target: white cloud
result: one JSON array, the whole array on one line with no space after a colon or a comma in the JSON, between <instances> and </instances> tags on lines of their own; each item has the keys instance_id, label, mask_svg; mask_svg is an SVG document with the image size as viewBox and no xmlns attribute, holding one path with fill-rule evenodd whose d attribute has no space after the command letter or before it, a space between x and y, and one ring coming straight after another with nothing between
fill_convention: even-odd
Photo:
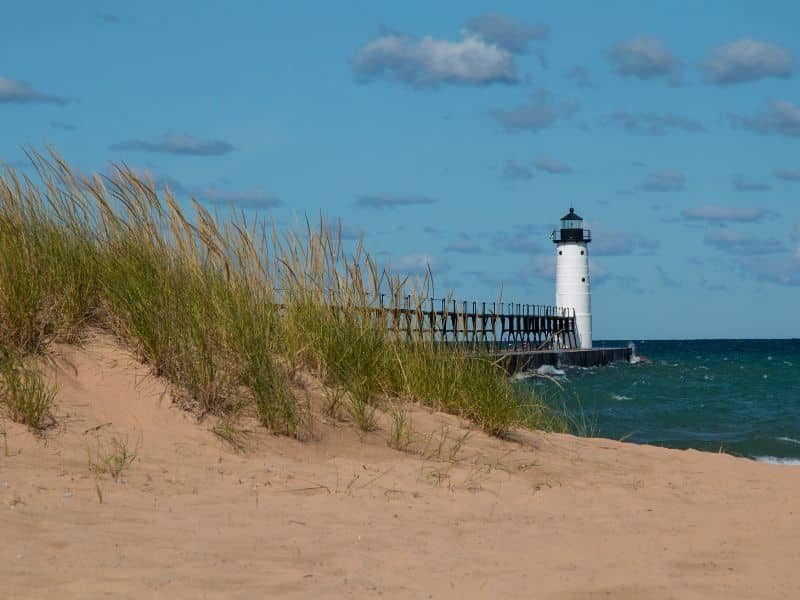
<instances>
[{"instance_id":1,"label":"white cloud","mask_svg":"<svg viewBox=\"0 0 800 600\"><path fill-rule=\"evenodd\" d=\"M772 101L765 110L754 115L731 115L730 119L733 125L765 135L777 134L792 137L800 136L800 106L796 105L789 101L784 100Z\"/></svg>"},{"instance_id":2,"label":"white cloud","mask_svg":"<svg viewBox=\"0 0 800 600\"><path fill-rule=\"evenodd\" d=\"M159 140L150 140L134 139L122 141L112 145L111 150L134 150L157 153L184 155L209 156L223 155L231 152L236 149L228 141L211 139L201 139L184 133L168 132Z\"/></svg>"},{"instance_id":3,"label":"white cloud","mask_svg":"<svg viewBox=\"0 0 800 600\"><path fill-rule=\"evenodd\" d=\"M572 172L572 168L567 163L546 157L539 157L534 163L534 165L538 170L552 174L564 174Z\"/></svg>"},{"instance_id":4,"label":"white cloud","mask_svg":"<svg viewBox=\"0 0 800 600\"><path fill-rule=\"evenodd\" d=\"M777 178L782 179L786 181L800 181L800 169L789 169L783 168L781 169L776 169L773 174Z\"/></svg>"},{"instance_id":5,"label":"white cloud","mask_svg":"<svg viewBox=\"0 0 800 600\"><path fill-rule=\"evenodd\" d=\"M370 81L380 77L394 79L418 87L434 87L441 84L488 85L494 83L516 83L518 79L511 52L473 36L455 42L426 36L420 39L390 32L369 42L359 50L351 66L357 78L362 81Z\"/></svg>"},{"instance_id":6,"label":"white cloud","mask_svg":"<svg viewBox=\"0 0 800 600\"><path fill-rule=\"evenodd\" d=\"M727 85L746 82L770 77L787 78L791 76L797 65L795 58L789 50L778 45L749 38L748 37L716 47L704 64L704 74L706 82L718 85Z\"/></svg>"},{"instance_id":7,"label":"white cloud","mask_svg":"<svg viewBox=\"0 0 800 600\"><path fill-rule=\"evenodd\" d=\"M741 260L740 267L744 272L759 281L787 286L800 286L800 245L793 253L774 256L747 256Z\"/></svg>"},{"instance_id":8,"label":"white cloud","mask_svg":"<svg viewBox=\"0 0 800 600\"><path fill-rule=\"evenodd\" d=\"M579 105L574 102L567 102L555 103L552 93L546 90L538 90L529 103L516 106L509 109L495 109L490 113L502 126L508 132L529 131L538 132L550 127L562 118L569 118L579 110Z\"/></svg>"},{"instance_id":9,"label":"white cloud","mask_svg":"<svg viewBox=\"0 0 800 600\"><path fill-rule=\"evenodd\" d=\"M662 39L654 36L640 35L626 42L617 43L611 50L610 59L616 72L623 77L635 77L641 79L667 77L672 84L678 83L679 77L680 62L670 53Z\"/></svg>"},{"instance_id":10,"label":"white cloud","mask_svg":"<svg viewBox=\"0 0 800 600\"><path fill-rule=\"evenodd\" d=\"M525 281L529 281L533 279L540 279L555 282L556 261L554 256L546 255L533 256L534 257L521 268L517 275L521 279Z\"/></svg>"},{"instance_id":11,"label":"white cloud","mask_svg":"<svg viewBox=\"0 0 800 600\"><path fill-rule=\"evenodd\" d=\"M672 131L693 133L705 131L705 127L698 120L670 113L659 114L655 113L634 113L620 110L611 114L609 119L612 124L626 132L631 133L655 136L660 136Z\"/></svg>"},{"instance_id":12,"label":"white cloud","mask_svg":"<svg viewBox=\"0 0 800 600\"><path fill-rule=\"evenodd\" d=\"M0 76L0 103L17 103L21 104L38 103L48 103L62 105L68 104L69 100L59 96L39 91L26 82L12 79Z\"/></svg>"},{"instance_id":13,"label":"white cloud","mask_svg":"<svg viewBox=\"0 0 800 600\"><path fill-rule=\"evenodd\" d=\"M749 208L727 207L712 205L706 205L695 208L681 210L681 216L686 220L697 221L720 222L754 222L759 221L771 213L765 209L756 207Z\"/></svg>"},{"instance_id":14,"label":"white cloud","mask_svg":"<svg viewBox=\"0 0 800 600\"><path fill-rule=\"evenodd\" d=\"M565 76L569 79L574 81L580 88L592 88L593 84L589 72L585 67L579 66L574 66L565 73Z\"/></svg>"},{"instance_id":15,"label":"white cloud","mask_svg":"<svg viewBox=\"0 0 800 600\"><path fill-rule=\"evenodd\" d=\"M212 187L195 189L190 193L199 200L204 200L213 204L233 206L239 208L247 208L252 209L274 207L282 204L280 198L262 189L254 189L237 191L223 190Z\"/></svg>"},{"instance_id":16,"label":"white cloud","mask_svg":"<svg viewBox=\"0 0 800 600\"><path fill-rule=\"evenodd\" d=\"M513 160L507 160L504 167L503 173L503 177L508 180L525 180L533 178L533 172L532 167L527 164L518 162Z\"/></svg>"},{"instance_id":17,"label":"white cloud","mask_svg":"<svg viewBox=\"0 0 800 600\"><path fill-rule=\"evenodd\" d=\"M451 242L446 246L445 250L449 252L453 252L465 254L479 254L482 250L480 244L477 243L469 239L461 238Z\"/></svg>"},{"instance_id":18,"label":"white cloud","mask_svg":"<svg viewBox=\"0 0 800 600\"><path fill-rule=\"evenodd\" d=\"M411 275L425 276L430 271L434 276L438 274L447 272L451 266L445 261L437 257L426 254L412 254L399 257L396 261L390 263L390 269L395 272Z\"/></svg>"},{"instance_id":19,"label":"white cloud","mask_svg":"<svg viewBox=\"0 0 800 600\"><path fill-rule=\"evenodd\" d=\"M174 195L194 198L201 202L243 209L255 209L276 207L283 204L282 199L262 188L254 188L247 190L239 190L221 189L215 186L207 186L203 187L187 185L175 178L164 173L147 168L127 167L137 176L152 184L156 190L168 190ZM116 173L113 168L108 171L108 176L113 178Z\"/></svg>"},{"instance_id":20,"label":"white cloud","mask_svg":"<svg viewBox=\"0 0 800 600\"><path fill-rule=\"evenodd\" d=\"M771 189L770 185L766 183L748 178L740 175L733 176L733 182L734 188L738 191L750 192L753 191L767 191Z\"/></svg>"},{"instance_id":21,"label":"white cloud","mask_svg":"<svg viewBox=\"0 0 800 600\"><path fill-rule=\"evenodd\" d=\"M432 204L436 201L424 196L412 194L406 195L400 195L384 193L382 194L368 194L360 196L356 201L355 206L363 208L380 209L395 208L418 205L428 205Z\"/></svg>"},{"instance_id":22,"label":"white cloud","mask_svg":"<svg viewBox=\"0 0 800 600\"><path fill-rule=\"evenodd\" d=\"M635 253L643 255L653 255L659 246L658 241L650 237L623 232L600 225L593 225L592 230L592 239L590 253L594 256L615 256L630 255Z\"/></svg>"},{"instance_id":23,"label":"white cloud","mask_svg":"<svg viewBox=\"0 0 800 600\"><path fill-rule=\"evenodd\" d=\"M730 231L726 229L717 229L706 234L704 238L704 243L723 251L731 254L748 255L769 254L785 252L786 248L784 244L778 240L770 238L759 238L746 235L739 232Z\"/></svg>"},{"instance_id":24,"label":"white cloud","mask_svg":"<svg viewBox=\"0 0 800 600\"><path fill-rule=\"evenodd\" d=\"M550 28L545 25L527 25L515 19L496 12L487 12L468 21L465 26L465 34L477 36L488 43L497 45L511 52L518 53L526 52L531 41L548 38Z\"/></svg>"},{"instance_id":25,"label":"white cloud","mask_svg":"<svg viewBox=\"0 0 800 600\"><path fill-rule=\"evenodd\" d=\"M654 191L658 192L677 191L684 190L686 178L681 172L673 170L667 170L650 174L644 182L637 187L645 191Z\"/></svg>"}]
</instances>

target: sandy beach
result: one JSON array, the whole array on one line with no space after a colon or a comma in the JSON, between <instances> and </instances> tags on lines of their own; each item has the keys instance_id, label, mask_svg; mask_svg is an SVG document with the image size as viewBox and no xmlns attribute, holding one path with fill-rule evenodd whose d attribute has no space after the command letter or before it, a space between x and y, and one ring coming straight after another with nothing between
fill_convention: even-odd
<instances>
[{"instance_id":1,"label":"sandy beach","mask_svg":"<svg viewBox=\"0 0 800 600\"><path fill-rule=\"evenodd\" d=\"M517 433L510 441L491 438L456 418L419 408L412 411L413 439L406 452L386 447L386 425L362 439L352 426L315 417L313 439L302 442L268 434L254 426L245 437L246 450L239 453L213 433L211 419L201 422L174 405L164 384L108 338L99 338L80 350L61 346L47 369L59 388L55 424L41 439L15 423L5 422L6 447L0 459L0 521L5 541L0 547L0 579L8 597L372 597L740 598L792 597L800 593L796 572L800 564L800 520L795 499L800 486L796 469L723 455L673 450L555 434ZM117 481L90 466L111 440L126 441L137 456ZM312 406L322 391L310 378L303 386Z\"/></svg>"}]
</instances>

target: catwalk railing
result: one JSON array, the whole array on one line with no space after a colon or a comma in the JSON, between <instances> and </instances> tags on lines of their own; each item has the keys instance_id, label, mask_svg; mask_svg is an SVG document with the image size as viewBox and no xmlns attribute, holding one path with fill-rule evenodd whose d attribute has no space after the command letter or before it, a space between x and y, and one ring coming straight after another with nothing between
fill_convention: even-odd
<instances>
[{"instance_id":1,"label":"catwalk railing","mask_svg":"<svg viewBox=\"0 0 800 600\"><path fill-rule=\"evenodd\" d=\"M410 296L387 298L384 294L375 310L386 316L388 328L398 336L404 336L409 339L431 339L442 342L465 343L489 349L503 349L571 348L579 346L576 329L574 309L545 305L499 302L472 302L433 298L415 299Z\"/></svg>"},{"instance_id":2,"label":"catwalk railing","mask_svg":"<svg viewBox=\"0 0 800 600\"><path fill-rule=\"evenodd\" d=\"M456 301L450 298L425 298L411 295L401 296L381 294L361 310L385 322L388 329L396 338L414 341L430 340L442 343L465 344L480 350L499 351L562 349L579 347L574 309L547 305L501 302ZM338 304L333 296L328 302L332 308ZM279 305L283 305L282 290L278 290Z\"/></svg>"}]
</instances>

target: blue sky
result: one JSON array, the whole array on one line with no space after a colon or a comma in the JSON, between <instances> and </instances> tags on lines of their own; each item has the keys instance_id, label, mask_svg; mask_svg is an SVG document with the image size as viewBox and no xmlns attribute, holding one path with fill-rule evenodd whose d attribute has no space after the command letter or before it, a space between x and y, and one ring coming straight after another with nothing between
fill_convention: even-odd
<instances>
[{"instance_id":1,"label":"blue sky","mask_svg":"<svg viewBox=\"0 0 800 600\"><path fill-rule=\"evenodd\" d=\"M23 159L22 147L51 144L82 169L104 171L113 160L146 170L185 197L262 213L286 225L306 215L340 219L348 236L364 232L367 248L403 271L413 272L430 263L439 290L453 289L457 298L492 300L502 283L504 300L551 304L554 296L554 249L546 236L571 203L593 229L592 255L594 329L596 338L800 337L800 84L800 5L794 2L469 2L136 2L55 2L10 0L4 3L4 34L0 39L0 158L11 165Z\"/></svg>"}]
</instances>

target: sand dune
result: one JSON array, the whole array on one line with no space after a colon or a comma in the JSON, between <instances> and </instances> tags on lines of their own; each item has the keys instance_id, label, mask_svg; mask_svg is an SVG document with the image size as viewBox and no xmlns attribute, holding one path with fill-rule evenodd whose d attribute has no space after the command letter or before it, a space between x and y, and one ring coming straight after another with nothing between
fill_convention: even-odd
<instances>
[{"instance_id":1,"label":"sand dune","mask_svg":"<svg viewBox=\"0 0 800 600\"><path fill-rule=\"evenodd\" d=\"M791 466L765 465L724 455L677 451L555 434L519 433L510 442L490 438L454 417L413 409L414 440L406 453L387 448L387 424L362 440L351 426L315 417L314 439L303 442L269 435L255 426L246 436L246 452L239 453L212 432L213 421L200 422L173 404L166 386L109 339L101 336L81 350L60 346L48 371L59 386L57 424L40 439L16 424L4 422L6 449L0 448L0 577L4 597L297 597L754 598L800 597L800 519L797 506L800 470ZM113 438L138 453L118 482L89 468L107 452ZM314 406L322 391L310 378L302 391Z\"/></svg>"}]
</instances>

